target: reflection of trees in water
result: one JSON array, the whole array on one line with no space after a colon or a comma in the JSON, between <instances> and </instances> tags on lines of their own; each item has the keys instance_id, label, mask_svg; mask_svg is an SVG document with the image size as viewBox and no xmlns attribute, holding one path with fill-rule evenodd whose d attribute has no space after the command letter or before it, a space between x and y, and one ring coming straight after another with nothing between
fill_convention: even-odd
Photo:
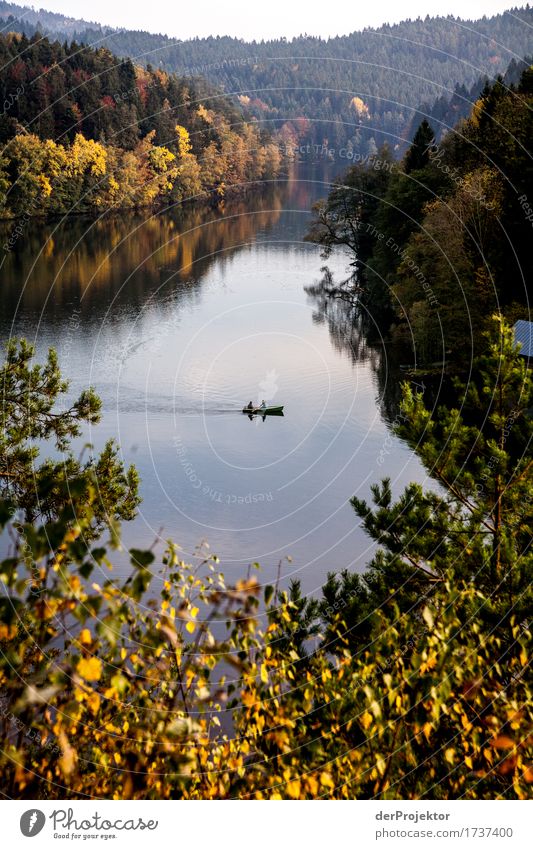
<instances>
[{"instance_id":1,"label":"reflection of trees in water","mask_svg":"<svg viewBox=\"0 0 533 849\"><path fill-rule=\"evenodd\" d=\"M370 317L362 309L358 299L358 290L351 277L336 285L329 268L324 267L322 280L304 289L314 304L313 321L318 324L327 324L332 344L337 351L350 357L351 363L369 362L376 377L378 392L378 401L382 415L386 421L392 422L398 413L401 391L402 375L394 349L380 335Z\"/></svg>"},{"instance_id":2,"label":"reflection of trees in water","mask_svg":"<svg viewBox=\"0 0 533 849\"><path fill-rule=\"evenodd\" d=\"M89 320L96 318L99 311L105 311L112 300L117 308L134 307L151 297L162 302L172 294L188 298L199 295L198 285L212 264L229 251L253 240L258 231L272 229L281 215L286 187L275 184L246 198L226 203L223 209L213 209L203 205L163 211L157 215L129 212L94 220L87 217L72 217L60 222L30 221L10 251L6 253L2 270L2 318L9 323L17 309L42 311L48 297L47 314L60 320L77 304ZM8 239L11 223L0 226L0 246Z\"/></svg>"}]
</instances>

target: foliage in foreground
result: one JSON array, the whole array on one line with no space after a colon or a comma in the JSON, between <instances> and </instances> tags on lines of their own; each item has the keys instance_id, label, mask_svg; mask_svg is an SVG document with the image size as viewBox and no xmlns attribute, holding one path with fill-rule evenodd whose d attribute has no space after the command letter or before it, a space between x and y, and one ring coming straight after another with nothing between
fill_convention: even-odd
<instances>
[{"instance_id":1,"label":"foliage in foreground","mask_svg":"<svg viewBox=\"0 0 533 849\"><path fill-rule=\"evenodd\" d=\"M3 789L14 798L324 798L527 798L533 783L533 716L528 655L532 626L523 613L531 603L529 542L532 532L529 398L532 385L503 325L491 347L503 378L503 407L491 403L495 385L490 358L478 372L481 384L470 403L473 412L478 400L488 416L478 433L450 410L448 418L431 419L422 399L405 390L403 430L414 440L423 419L429 435L423 462L440 470L458 468L444 498L412 487L394 504L386 483L376 490L376 508L354 501L368 531L383 547L370 568L365 603L342 582L324 591L328 607L304 604L297 590L262 589L254 577L227 587L214 557L189 566L170 543L159 570L152 551L130 550L131 575L123 582L111 579L109 550L119 543L114 531L108 544L95 547L93 511L99 504L95 479L68 480L69 500L59 490L56 515L41 523L24 519L7 497L2 503L0 522L13 533L13 554L1 564L0 673ZM500 476L495 503L477 465L482 454L492 480ZM353 631L367 617L369 600L374 602L369 629L353 640ZM506 465L512 452L523 455L523 465ZM475 477L485 482L474 498ZM479 442L479 455L466 450ZM471 465L460 463L465 450ZM441 451L431 454L440 439Z\"/></svg>"},{"instance_id":2,"label":"foliage in foreground","mask_svg":"<svg viewBox=\"0 0 533 849\"><path fill-rule=\"evenodd\" d=\"M398 616L394 622L378 612L376 635L357 656L347 646L333 659L323 647L304 658L297 652L299 621L294 605L280 592L262 622L259 585L252 578L227 588L221 576L207 570L207 577L181 562L173 548L166 553L161 596L147 597L152 565L149 553L132 552L133 577L121 586L102 578L87 584L96 562L105 571L107 557L102 549L90 552L83 542L83 523L65 529L59 543L60 523L53 526L57 541L53 555L44 529L26 536L41 578L40 586L28 586L15 559L2 564L7 594L2 603L2 767L4 792L12 797L191 798L441 798L526 797L533 781L530 689L525 677L530 627L511 618L506 634L496 636L480 625L479 613L489 600L471 585L447 586L416 616ZM235 728L224 735L218 723L227 724L230 708ZM338 617L339 640L343 640L343 623Z\"/></svg>"}]
</instances>

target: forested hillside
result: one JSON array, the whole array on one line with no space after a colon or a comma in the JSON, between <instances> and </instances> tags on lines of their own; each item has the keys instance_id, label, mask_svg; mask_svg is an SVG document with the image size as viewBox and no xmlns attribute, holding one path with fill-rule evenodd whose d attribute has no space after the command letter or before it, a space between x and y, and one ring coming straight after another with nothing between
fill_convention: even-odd
<instances>
[{"instance_id":1,"label":"forested hillside","mask_svg":"<svg viewBox=\"0 0 533 849\"><path fill-rule=\"evenodd\" d=\"M410 129L414 110L423 103L433 103L438 97L451 97L457 84L469 90L483 74L492 78L506 70L510 62L531 53L533 10L527 7L474 21L463 21L450 17L412 20L326 40L310 36L249 43L230 37L213 37L182 42L162 35L101 27L0 2L0 17L16 16L7 26L32 34L36 28L77 42L104 44L116 54L131 57L137 62L186 75L202 75L232 93L236 93L257 118L282 129L287 143L303 138L335 146L351 141L356 149L372 151L385 140L400 154ZM358 25L355 10L353 20L345 22L347 27Z\"/></svg>"},{"instance_id":2,"label":"forested hillside","mask_svg":"<svg viewBox=\"0 0 533 849\"><path fill-rule=\"evenodd\" d=\"M490 321L491 311L501 309L510 320L529 317L530 290L533 271L531 255L531 197L532 173L530 143L533 136L533 66L524 72L518 86L507 87L501 80L485 87L468 118L436 145L434 128L426 121L421 124L402 163L395 163L385 145L366 165L353 165L332 190L326 202L319 203L309 237L323 244L326 254L336 245L348 246L353 252L354 273L346 283L347 292L357 285L361 301L379 324L391 327L393 339L413 346L418 364L442 360L459 367L468 363Z\"/></svg>"},{"instance_id":3,"label":"forested hillside","mask_svg":"<svg viewBox=\"0 0 533 849\"><path fill-rule=\"evenodd\" d=\"M409 140L413 137L420 123L425 119L429 120L434 130L436 140L440 140L448 131L469 117L473 107L486 85L491 82L487 75L481 75L469 89L463 84L457 84L452 95L447 92L440 95L432 104L424 103L414 112L408 136ZM503 82L506 86L518 85L522 74L532 63L530 56L523 59L512 59L506 71L502 76Z\"/></svg>"},{"instance_id":4,"label":"forested hillside","mask_svg":"<svg viewBox=\"0 0 533 849\"><path fill-rule=\"evenodd\" d=\"M110 207L139 207L157 202L171 203L199 196L223 197L227 187L239 188L255 180L276 178L283 162L279 147L249 116L201 79L182 79L163 71L140 68L128 60L120 60L104 48L80 48L14 33L0 37L0 98L5 108L0 118L0 141L5 145L0 158L0 211L3 216L88 211Z\"/></svg>"}]
</instances>

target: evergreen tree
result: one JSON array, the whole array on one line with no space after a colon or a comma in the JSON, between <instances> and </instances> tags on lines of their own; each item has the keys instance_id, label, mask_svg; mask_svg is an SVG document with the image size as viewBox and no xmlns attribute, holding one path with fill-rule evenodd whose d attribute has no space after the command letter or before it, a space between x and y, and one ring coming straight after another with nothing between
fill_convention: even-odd
<instances>
[{"instance_id":1,"label":"evergreen tree","mask_svg":"<svg viewBox=\"0 0 533 849\"><path fill-rule=\"evenodd\" d=\"M367 533L381 546L364 576L356 577L343 573L339 578L329 577L321 610L331 634L338 627L339 609L331 602L339 598L350 600L340 617L346 622L348 643L358 645L368 639L377 613L398 608L400 612L414 611L421 601L437 597L446 583L474 585L487 599L481 613L495 633L506 633L512 616L521 621L529 616L533 595L533 555L530 542L533 535L533 459L531 454L533 391L533 379L513 339L513 331L498 315L487 352L474 363L472 378L467 387L457 381L456 390L462 409L428 409L421 394L405 383L401 422L396 429L418 454L429 474L441 484L440 492L426 491L418 484L410 484L394 502L389 479L372 487L373 506L355 496L351 502Z\"/></svg>"},{"instance_id":2,"label":"evergreen tree","mask_svg":"<svg viewBox=\"0 0 533 849\"><path fill-rule=\"evenodd\" d=\"M435 146L435 134L432 128L425 118L418 128L415 134L411 145L404 158L404 171L408 174L413 171L421 170L427 166L429 162L431 152Z\"/></svg>"},{"instance_id":3,"label":"evergreen tree","mask_svg":"<svg viewBox=\"0 0 533 849\"><path fill-rule=\"evenodd\" d=\"M112 441L108 442L100 455L92 456L85 463L76 457L71 447L71 440L82 435L84 425L97 423L100 418L101 402L92 389L84 391L75 402L65 409L57 408L69 385L61 376L55 351L50 349L45 365L33 364L34 349L24 341L12 341L7 345L6 358L0 370L0 383L2 426L0 430L0 497L12 504L20 518L28 522L40 521L51 522L66 510L70 510L74 521L78 522L85 516L90 492L94 492L91 509L92 524L86 531L89 537L97 536L106 523L133 518L140 500L138 494L138 476L134 466L125 469L119 458L117 448ZM49 451L60 454L55 460L50 456L38 465L40 451L36 443L50 443Z\"/></svg>"}]
</instances>

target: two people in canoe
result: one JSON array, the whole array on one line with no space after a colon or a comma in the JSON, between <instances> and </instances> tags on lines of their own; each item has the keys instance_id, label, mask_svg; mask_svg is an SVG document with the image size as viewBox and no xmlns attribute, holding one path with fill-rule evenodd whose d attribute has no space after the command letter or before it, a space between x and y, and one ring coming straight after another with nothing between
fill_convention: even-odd
<instances>
[{"instance_id":1,"label":"two people in canoe","mask_svg":"<svg viewBox=\"0 0 533 849\"><path fill-rule=\"evenodd\" d=\"M262 410L266 409L266 405L265 400L262 400L260 407L255 407L252 401L251 400L247 406L247 409L251 411L255 409L262 409Z\"/></svg>"}]
</instances>

